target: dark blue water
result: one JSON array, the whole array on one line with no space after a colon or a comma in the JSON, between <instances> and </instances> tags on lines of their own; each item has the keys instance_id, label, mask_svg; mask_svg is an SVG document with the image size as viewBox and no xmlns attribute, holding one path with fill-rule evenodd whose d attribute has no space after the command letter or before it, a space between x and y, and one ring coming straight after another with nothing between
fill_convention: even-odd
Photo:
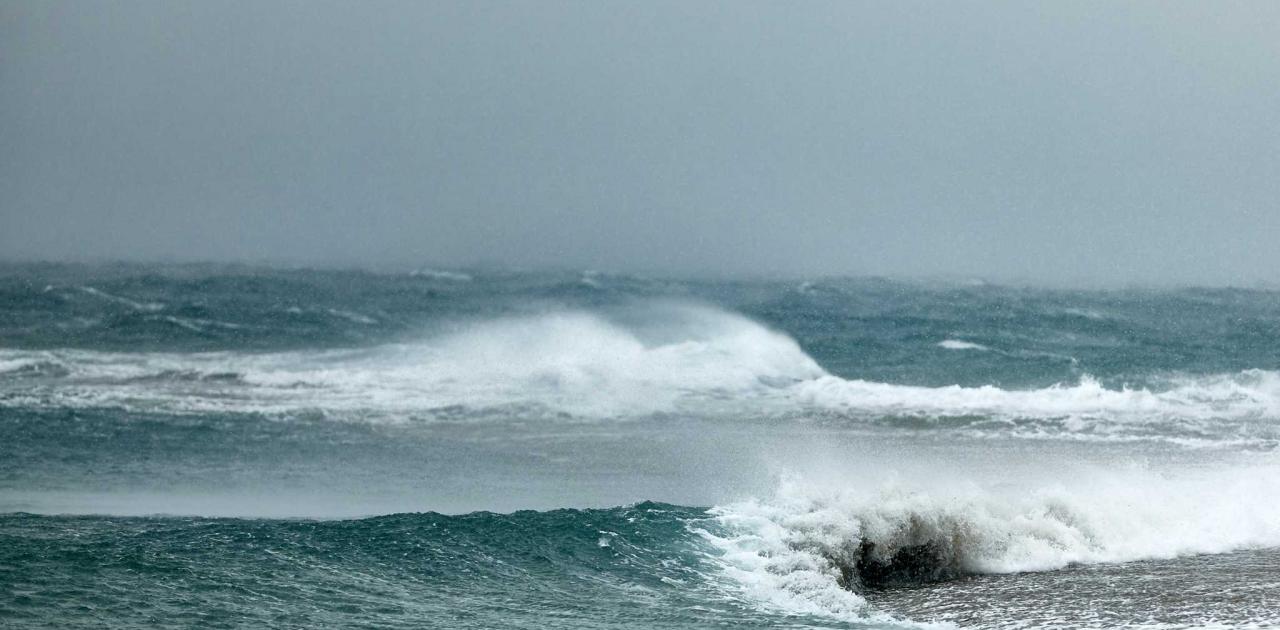
<instances>
[{"instance_id":1,"label":"dark blue water","mask_svg":"<svg viewBox=\"0 0 1280 630\"><path fill-rule=\"evenodd\" d=\"M0 616L4 626L213 627L858 627L940 622L965 626L1278 624L1274 570L1280 531L1280 293L1237 289L1074 290L836 278L757 281L680 280L575 272L289 270L234 266L10 265L0 268Z\"/></svg>"}]
</instances>

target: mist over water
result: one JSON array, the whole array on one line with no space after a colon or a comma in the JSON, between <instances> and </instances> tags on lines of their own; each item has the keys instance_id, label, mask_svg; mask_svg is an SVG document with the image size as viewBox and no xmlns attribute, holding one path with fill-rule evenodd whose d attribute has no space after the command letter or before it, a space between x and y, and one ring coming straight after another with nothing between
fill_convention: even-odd
<instances>
[{"instance_id":1,"label":"mist over water","mask_svg":"<svg viewBox=\"0 0 1280 630\"><path fill-rule=\"evenodd\" d=\"M376 11L356 5L234 1L197 5L137 0L106 6L20 1L0 8L0 117L0 257L11 260L259 261L333 265L491 264L722 277L838 274L1012 279L1041 284L1275 286L1280 123L1280 11L1273 2L1085 4L815 2L801 9L780 4L652 1L623 7L575 0L533 4L389 2Z\"/></svg>"}]
</instances>

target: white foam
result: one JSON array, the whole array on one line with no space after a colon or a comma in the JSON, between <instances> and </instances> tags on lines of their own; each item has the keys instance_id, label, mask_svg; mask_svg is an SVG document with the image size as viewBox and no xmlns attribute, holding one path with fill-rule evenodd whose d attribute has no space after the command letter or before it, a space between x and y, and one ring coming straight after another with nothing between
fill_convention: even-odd
<instances>
[{"instance_id":1,"label":"white foam","mask_svg":"<svg viewBox=\"0 0 1280 630\"><path fill-rule=\"evenodd\" d=\"M326 312L330 315L356 323L367 325L373 325L378 323L376 319L357 312L347 310L335 309L329 308Z\"/></svg>"},{"instance_id":2,"label":"white foam","mask_svg":"<svg viewBox=\"0 0 1280 630\"><path fill-rule=\"evenodd\" d=\"M29 369L42 363L38 355L34 353L28 356L15 356L5 357L0 354L0 374L12 372L18 372Z\"/></svg>"},{"instance_id":3,"label":"white foam","mask_svg":"<svg viewBox=\"0 0 1280 630\"><path fill-rule=\"evenodd\" d=\"M243 328L239 324L199 318L192 318L172 316L165 316L160 319L185 329L195 332L204 332L209 328L220 328L233 330Z\"/></svg>"},{"instance_id":4,"label":"white foam","mask_svg":"<svg viewBox=\"0 0 1280 630\"><path fill-rule=\"evenodd\" d=\"M430 279L450 281L455 282L470 282L473 278L471 275L459 272L424 268L415 270L410 272L410 276L430 278Z\"/></svg>"},{"instance_id":5,"label":"white foam","mask_svg":"<svg viewBox=\"0 0 1280 630\"><path fill-rule=\"evenodd\" d=\"M1209 470L1193 469L1174 474L1131 468L1099 470L1043 484L981 484L948 475L926 485L889 482L866 487L853 480L839 490L819 489L794 479L784 483L775 496L767 501L751 500L712 509L724 533L703 535L721 551L722 571L744 594L768 606L806 614L821 612L841 619L855 613L862 599L839 585L840 567L854 567L867 541L888 556L898 549L930 543L941 561L968 573L1004 573L1060 569L1074 563L1111 563L1280 546L1280 465L1260 465Z\"/></svg>"},{"instance_id":6,"label":"white foam","mask_svg":"<svg viewBox=\"0 0 1280 630\"><path fill-rule=\"evenodd\" d=\"M111 353L71 350L34 352L10 350L0 351L0 362L26 362L35 356L65 365L72 375L38 392L14 392L0 404L29 404L45 394L59 393L58 405L125 405L164 410L233 410L269 412L316 408L328 411L359 411L377 415L407 415L450 406L477 408L529 405L581 416L630 416L672 411L695 400L756 400L782 383L821 376L824 371L789 338L738 316L698 306L663 306L642 324L627 326L598 314L570 311L473 323L455 332L412 343L390 345L369 349L252 354L234 353ZM193 378L164 386L152 380L140 385L131 381L169 373L238 374L239 382L209 384Z\"/></svg>"},{"instance_id":7,"label":"white foam","mask_svg":"<svg viewBox=\"0 0 1280 630\"><path fill-rule=\"evenodd\" d=\"M817 407L869 414L934 416L983 415L1005 418L1069 418L1085 423L1096 420L1111 422L1163 422L1173 418L1196 419L1228 418L1251 419L1280 417L1280 373L1250 369L1241 373L1184 378L1171 381L1168 389L1158 391L1142 388L1107 389L1097 380L1085 374L1077 384L1026 390L1006 390L992 386L970 387L953 386L930 388L843 379L828 375L799 384L792 390L796 399Z\"/></svg>"},{"instance_id":8,"label":"white foam","mask_svg":"<svg viewBox=\"0 0 1280 630\"><path fill-rule=\"evenodd\" d=\"M167 308L164 304L156 302L140 302L124 297L111 294L100 290L90 286L83 286L78 288L84 293L112 302L125 305L135 310L151 312L159 311ZM46 288L47 292L52 285Z\"/></svg>"},{"instance_id":9,"label":"white foam","mask_svg":"<svg viewBox=\"0 0 1280 630\"><path fill-rule=\"evenodd\" d=\"M1121 440L1162 438L1217 441L1276 440L1280 415L1280 373L1259 370L1169 380L1160 388L1110 388L1085 375L1077 383L1025 390L979 387L920 387L841 378L824 371L794 340L738 315L706 307L660 303L617 314L565 311L476 322L419 341L363 349L266 353L114 353L73 350L0 350L0 365L19 366L34 362L61 366L67 375L56 382L9 383L0 399L0 405L48 404L125 406L166 411L210 411L286 412L311 409L368 419L431 417L434 409L534 409L580 417L627 417L682 411L716 417L793 417L821 414L859 423L906 416L937 420L972 417L972 423L945 422L938 425L978 438L993 432L1023 437ZM130 381L172 373L239 375L238 381L189 379L171 383ZM218 322L185 320L175 323L204 328ZM333 314L361 322L366 315L346 312Z\"/></svg>"},{"instance_id":10,"label":"white foam","mask_svg":"<svg viewBox=\"0 0 1280 630\"><path fill-rule=\"evenodd\" d=\"M990 350L987 346L967 341L951 339L947 339L938 343L937 346L945 349L954 350L972 350L983 351Z\"/></svg>"}]
</instances>

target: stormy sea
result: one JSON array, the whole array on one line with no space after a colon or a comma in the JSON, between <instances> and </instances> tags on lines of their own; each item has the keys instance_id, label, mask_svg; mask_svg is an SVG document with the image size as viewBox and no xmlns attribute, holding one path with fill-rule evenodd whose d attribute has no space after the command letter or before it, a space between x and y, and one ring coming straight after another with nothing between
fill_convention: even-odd
<instances>
[{"instance_id":1,"label":"stormy sea","mask_svg":"<svg viewBox=\"0 0 1280 630\"><path fill-rule=\"evenodd\" d=\"M220 265L7 264L0 267L0 625L9 628L275 627L480 628L749 628L1278 627L1280 612L1280 293L1262 290L1134 287L1083 290L952 281L822 278L779 280L686 280L577 271L326 270Z\"/></svg>"}]
</instances>

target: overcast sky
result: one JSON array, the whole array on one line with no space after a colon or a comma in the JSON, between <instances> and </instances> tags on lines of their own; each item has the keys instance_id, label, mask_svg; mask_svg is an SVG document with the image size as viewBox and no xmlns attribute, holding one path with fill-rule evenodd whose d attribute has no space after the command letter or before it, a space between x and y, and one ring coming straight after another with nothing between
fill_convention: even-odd
<instances>
[{"instance_id":1,"label":"overcast sky","mask_svg":"<svg viewBox=\"0 0 1280 630\"><path fill-rule=\"evenodd\" d=\"M0 258L238 260L320 263L552 266L690 274L810 274L955 275L1059 281L1252 283L1280 281L1280 2L688 2L180 2L92 2L11 0L0 3Z\"/></svg>"}]
</instances>

